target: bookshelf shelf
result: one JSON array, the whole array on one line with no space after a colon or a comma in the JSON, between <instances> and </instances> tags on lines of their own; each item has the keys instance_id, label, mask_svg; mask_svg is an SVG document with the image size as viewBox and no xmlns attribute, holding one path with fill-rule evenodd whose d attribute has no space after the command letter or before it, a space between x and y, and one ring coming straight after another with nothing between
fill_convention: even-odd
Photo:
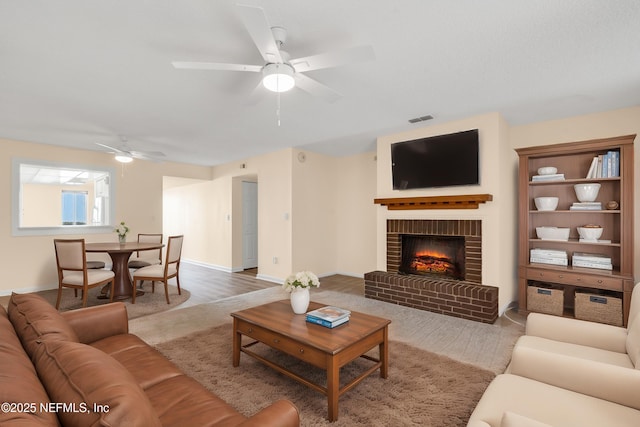
<instances>
[{"instance_id":1,"label":"bookshelf shelf","mask_svg":"<svg viewBox=\"0 0 640 427\"><path fill-rule=\"evenodd\" d=\"M628 317L631 291L633 287L633 150L635 134L618 137L516 149L519 157L519 310L527 314L527 288L532 284L564 289L564 314L572 316L576 291L585 291L612 296L623 300L622 323L626 325ZM571 206L578 201L573 186L582 183L600 183L601 187L596 200L604 205L611 200L619 203L619 208L614 210L570 210ZM611 152L615 152L619 159L619 176L610 177L586 178L595 157L604 157ZM548 253L567 252L569 266L561 266L530 262L530 249L548 250ZM603 270L594 268L574 267L571 262L574 253L584 253L602 258L613 266L613 270ZM537 239L536 227L569 227L570 233L568 242ZM603 243L579 241L577 227L595 223L604 229L601 238L612 243ZM564 174L565 180L531 182L539 167L556 167L559 174ZM535 197L558 197L559 201L557 211L537 211L534 202Z\"/></svg>"}]
</instances>

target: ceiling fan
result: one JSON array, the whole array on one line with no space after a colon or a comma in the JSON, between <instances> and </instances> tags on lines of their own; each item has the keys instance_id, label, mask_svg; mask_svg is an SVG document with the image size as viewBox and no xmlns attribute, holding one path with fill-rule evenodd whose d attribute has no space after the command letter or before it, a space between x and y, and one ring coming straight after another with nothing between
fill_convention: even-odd
<instances>
[{"instance_id":1,"label":"ceiling fan","mask_svg":"<svg viewBox=\"0 0 640 427\"><path fill-rule=\"evenodd\" d=\"M122 145L118 148L108 145L96 142L96 145L111 150L108 152L115 154L115 159L122 163L130 163L134 158L144 160L161 161L166 157L164 153L157 151L148 152L146 151L135 151L130 149L127 138L121 135L120 138Z\"/></svg>"},{"instance_id":2,"label":"ceiling fan","mask_svg":"<svg viewBox=\"0 0 640 427\"><path fill-rule=\"evenodd\" d=\"M343 97L340 93L303 74L304 72L334 67L349 63L366 61L375 59L372 46L361 46L315 55L293 59L282 48L286 40L287 33L285 28L279 27L270 27L263 9L258 7L238 4L239 13L251 37L265 61L264 65L233 64L225 63L195 62L183 62L175 61L171 64L178 69L190 69L224 71L237 71L261 73L263 77L258 87L262 86L271 91L280 93L290 90L295 87L330 102L334 102Z\"/></svg>"}]
</instances>

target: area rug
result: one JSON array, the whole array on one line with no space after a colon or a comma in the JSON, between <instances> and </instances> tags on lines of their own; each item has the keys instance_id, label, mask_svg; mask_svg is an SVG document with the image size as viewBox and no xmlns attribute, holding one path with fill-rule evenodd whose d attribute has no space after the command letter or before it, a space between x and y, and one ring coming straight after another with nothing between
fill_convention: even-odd
<instances>
[{"instance_id":1,"label":"area rug","mask_svg":"<svg viewBox=\"0 0 640 427\"><path fill-rule=\"evenodd\" d=\"M240 367L232 367L231 324L225 324L156 345L157 349L187 373L248 417L278 399L289 399L300 409L302 426L432 426L436 427L465 426L472 411L495 374L479 368L399 342L391 341L389 347L389 374L387 379L380 378L378 370L339 398L339 419L331 424L327 419L327 402L326 397L267 367L245 354L241 355ZM262 345L251 347L257 350L322 385L325 375L323 371ZM372 363L364 359L359 359L342 368L340 375L342 383L365 369ZM377 347L371 354L377 356Z\"/></svg>"},{"instance_id":2,"label":"area rug","mask_svg":"<svg viewBox=\"0 0 640 427\"><path fill-rule=\"evenodd\" d=\"M156 283L155 292L151 294L151 282L145 282L142 290L145 291L145 295L136 297L136 304L132 304L130 299L122 301L126 304L129 319L133 319L144 316L168 310L176 307L188 300L190 296L189 291L181 287L181 295L178 295L177 287L169 284L169 292L170 304L166 303L164 291L164 285ZM81 292L78 292L78 297L74 297L74 290L66 287L63 291L62 298L60 305L60 311L66 311L81 308L82 304ZM92 306L101 305L109 303L109 299L97 299L101 292L101 287L96 287L88 290L87 306ZM57 295L57 289L41 291L37 293L55 306Z\"/></svg>"}]
</instances>

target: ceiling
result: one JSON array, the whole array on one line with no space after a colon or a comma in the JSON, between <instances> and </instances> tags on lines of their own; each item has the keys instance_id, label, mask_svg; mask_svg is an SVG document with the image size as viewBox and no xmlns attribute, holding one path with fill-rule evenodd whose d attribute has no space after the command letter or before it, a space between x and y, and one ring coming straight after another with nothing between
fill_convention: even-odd
<instances>
[{"instance_id":1,"label":"ceiling","mask_svg":"<svg viewBox=\"0 0 640 427\"><path fill-rule=\"evenodd\" d=\"M0 138L103 151L96 143L119 146L124 135L131 150L163 151L169 160L201 165L215 165L292 146L336 156L374 150L377 136L490 112L499 112L513 125L640 105L640 2L636 0L324 0L241 0L243 4L263 6L270 25L285 27L289 33L285 48L295 58L361 45L372 45L376 60L305 73L344 95L332 104L297 89L280 95L280 127L277 119L278 95L266 92L258 103L247 102L260 79L260 74L227 71L177 70L170 61L224 62L263 65L263 60L240 19L235 0L58 0L0 0ZM408 119L433 114L434 120L409 125Z\"/></svg>"}]
</instances>

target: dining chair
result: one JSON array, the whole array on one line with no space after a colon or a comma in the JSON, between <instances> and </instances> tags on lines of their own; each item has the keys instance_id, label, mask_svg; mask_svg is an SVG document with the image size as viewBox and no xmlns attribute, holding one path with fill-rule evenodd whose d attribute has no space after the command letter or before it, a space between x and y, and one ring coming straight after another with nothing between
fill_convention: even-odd
<instances>
[{"instance_id":1,"label":"dining chair","mask_svg":"<svg viewBox=\"0 0 640 427\"><path fill-rule=\"evenodd\" d=\"M137 269L152 265L161 264L162 260L162 248L154 249L141 251L137 251L135 256L129 257L128 267L131 269ZM138 243L162 243L163 235L160 233L156 234L148 233L139 233L137 239Z\"/></svg>"},{"instance_id":2,"label":"dining chair","mask_svg":"<svg viewBox=\"0 0 640 427\"><path fill-rule=\"evenodd\" d=\"M135 256L130 257L128 263L128 268L131 269L136 270L147 266L161 264L162 260L162 248L154 249L141 251L137 251ZM163 235L160 233L139 233L137 239L138 243L162 243ZM144 281L141 281L141 287Z\"/></svg>"},{"instance_id":3,"label":"dining chair","mask_svg":"<svg viewBox=\"0 0 640 427\"><path fill-rule=\"evenodd\" d=\"M164 283L165 295L167 304L171 304L168 293L168 281L175 276L179 295L181 295L181 291L179 279L179 269L183 239L183 235L169 237L166 251L166 255L164 264L159 264L147 266L139 269L134 272L133 279L133 289L132 304L135 304L136 294L136 285L138 281L148 280L152 282L152 292L155 292L155 281L161 281Z\"/></svg>"},{"instance_id":4,"label":"dining chair","mask_svg":"<svg viewBox=\"0 0 640 427\"><path fill-rule=\"evenodd\" d=\"M114 273L110 270L98 269L88 269L87 264L84 239L54 239L59 286L58 291L56 305L56 309L59 309L63 288L66 287L74 289L76 297L79 289L82 291L82 306L86 307L88 293L88 289L98 286L102 286L111 283L110 296L110 301L112 301L113 295Z\"/></svg>"}]
</instances>

